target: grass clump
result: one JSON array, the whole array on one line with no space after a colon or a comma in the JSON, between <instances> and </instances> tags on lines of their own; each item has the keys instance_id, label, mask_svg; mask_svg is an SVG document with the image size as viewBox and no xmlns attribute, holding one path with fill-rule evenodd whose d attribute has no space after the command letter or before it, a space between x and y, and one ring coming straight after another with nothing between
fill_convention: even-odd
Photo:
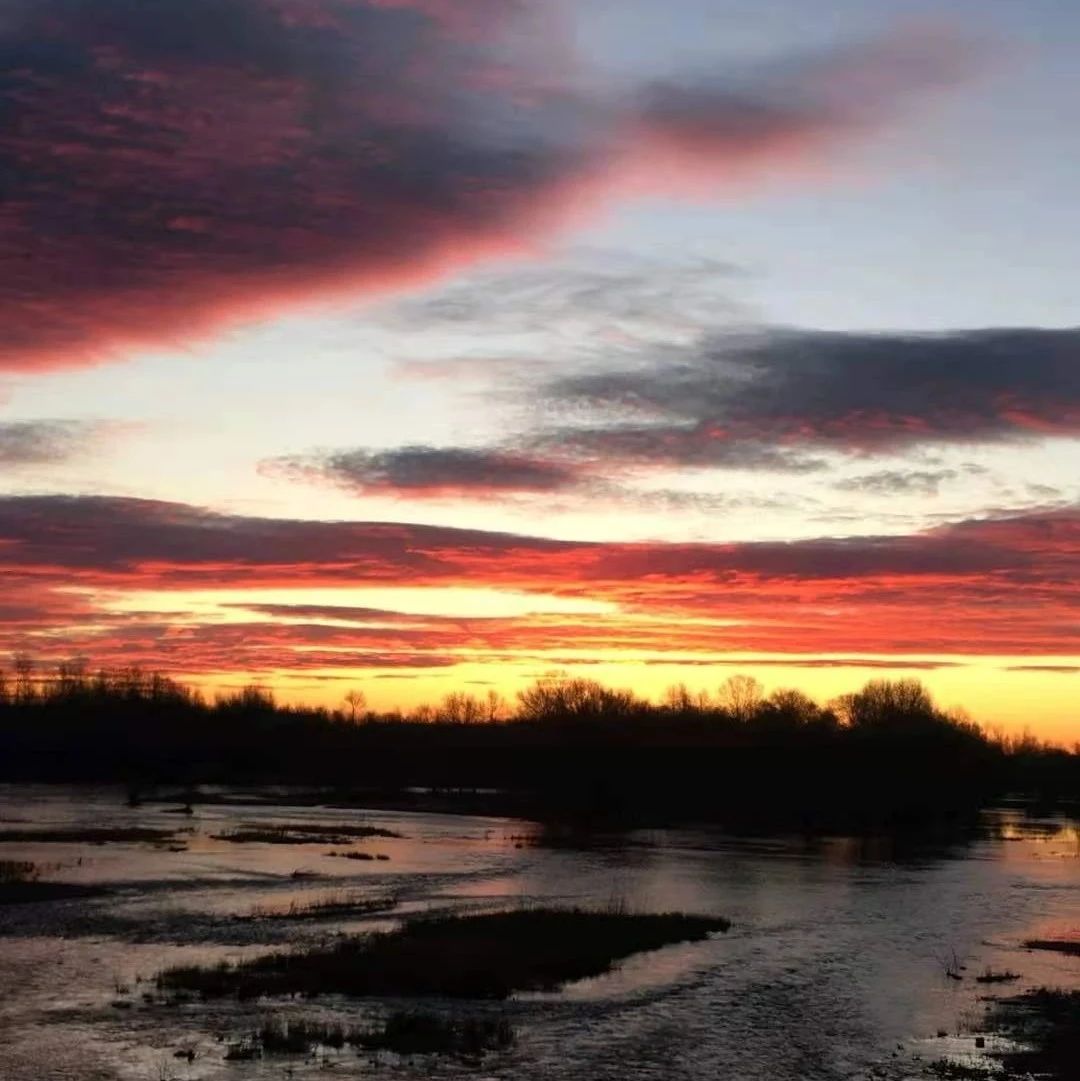
<instances>
[{"instance_id":1,"label":"grass clump","mask_svg":"<svg viewBox=\"0 0 1080 1081\"><path fill-rule=\"evenodd\" d=\"M236 843L260 843L290 845L307 844L333 845L338 844L348 844L358 840L374 838L401 838L400 834L378 827L344 824L322 825L301 823L275 826L243 826L213 835L213 839Z\"/></svg>"},{"instance_id":2,"label":"grass clump","mask_svg":"<svg viewBox=\"0 0 1080 1081\"><path fill-rule=\"evenodd\" d=\"M390 859L388 855L381 853L371 853L360 851L335 851L326 852L327 857L341 858L354 861L386 861Z\"/></svg>"},{"instance_id":3,"label":"grass clump","mask_svg":"<svg viewBox=\"0 0 1080 1081\"><path fill-rule=\"evenodd\" d=\"M305 1055L320 1047L339 1050L347 1045L374 1051L388 1051L401 1055L446 1054L469 1058L509 1048L514 1043L515 1033L505 1019L444 1017L419 1011L396 1011L389 1016L378 1029L365 1031L337 1024L299 1019L285 1020L274 1018L266 1020L257 1031L243 1037L230 1047L226 1059L241 1060L267 1056Z\"/></svg>"},{"instance_id":4,"label":"grass clump","mask_svg":"<svg viewBox=\"0 0 1080 1081\"><path fill-rule=\"evenodd\" d=\"M237 918L244 920L332 919L339 917L361 916L387 912L393 909L397 903L394 898L356 898L341 893L331 896L315 898L309 901L292 901L286 909L275 909L256 906L249 915Z\"/></svg>"},{"instance_id":5,"label":"grass clump","mask_svg":"<svg viewBox=\"0 0 1080 1081\"><path fill-rule=\"evenodd\" d=\"M40 881L42 868L32 861L0 860L0 905L29 903L95 896L104 892L101 888L69 883Z\"/></svg>"},{"instance_id":6,"label":"grass clump","mask_svg":"<svg viewBox=\"0 0 1080 1081\"><path fill-rule=\"evenodd\" d=\"M1075 1081L1080 1067L1080 991L1067 991L1042 988L999 1002L991 1013L990 1024L1026 1047L1022 1050L1000 1054L1006 1078L1035 1076L1060 1081Z\"/></svg>"},{"instance_id":7,"label":"grass clump","mask_svg":"<svg viewBox=\"0 0 1080 1081\"><path fill-rule=\"evenodd\" d=\"M515 1032L507 1020L500 1018L446 1018L418 1011L398 1011L389 1016L380 1030L361 1036L356 1042L369 1050L387 1050L400 1055L447 1054L469 1057L478 1057L488 1052L507 1050L515 1041Z\"/></svg>"},{"instance_id":8,"label":"grass clump","mask_svg":"<svg viewBox=\"0 0 1080 1081\"><path fill-rule=\"evenodd\" d=\"M15 883L23 883L36 881L40 874L40 869L33 861L0 860L0 886Z\"/></svg>"},{"instance_id":9,"label":"grass clump","mask_svg":"<svg viewBox=\"0 0 1080 1081\"><path fill-rule=\"evenodd\" d=\"M82 827L73 829L53 828L41 828L6 830L0 832L0 841L26 843L79 843L100 844L129 842L163 844L175 839L175 831L140 827L105 828L101 827Z\"/></svg>"},{"instance_id":10,"label":"grass clump","mask_svg":"<svg viewBox=\"0 0 1080 1081\"><path fill-rule=\"evenodd\" d=\"M260 1057L260 1047L254 1040L245 1039L228 1047L224 1056L225 1061L252 1061Z\"/></svg>"},{"instance_id":11,"label":"grass clump","mask_svg":"<svg viewBox=\"0 0 1080 1081\"><path fill-rule=\"evenodd\" d=\"M988 967L983 973L975 977L975 982L982 984L992 984L1013 982L1021 978L1019 974L1009 970L999 971Z\"/></svg>"},{"instance_id":12,"label":"grass clump","mask_svg":"<svg viewBox=\"0 0 1080 1081\"><path fill-rule=\"evenodd\" d=\"M195 991L206 997L341 994L355 997L400 995L503 999L517 991L553 990L570 981L603 974L622 958L677 942L696 941L728 929L730 922L721 918L671 914L643 915L579 910L531 909L471 916L451 915L414 919L392 932L345 940L302 953L274 954L231 966L173 968L160 973L158 984L165 991Z\"/></svg>"},{"instance_id":13,"label":"grass clump","mask_svg":"<svg viewBox=\"0 0 1080 1081\"><path fill-rule=\"evenodd\" d=\"M304 1054L317 1045L340 1050L346 1043L355 1043L360 1038L358 1034L337 1024L324 1024L302 1020L283 1021L272 1019L263 1023L256 1035L258 1043L264 1053L271 1055Z\"/></svg>"},{"instance_id":14,"label":"grass clump","mask_svg":"<svg viewBox=\"0 0 1080 1081\"><path fill-rule=\"evenodd\" d=\"M1026 949L1060 952L1067 955L1080 956L1080 940L1058 940L1032 939L1024 942Z\"/></svg>"},{"instance_id":15,"label":"grass clump","mask_svg":"<svg viewBox=\"0 0 1080 1081\"><path fill-rule=\"evenodd\" d=\"M984 1081L996 1075L986 1068L957 1063L945 1059L941 1059L929 1065L928 1070L931 1076L948 1081Z\"/></svg>"}]
</instances>

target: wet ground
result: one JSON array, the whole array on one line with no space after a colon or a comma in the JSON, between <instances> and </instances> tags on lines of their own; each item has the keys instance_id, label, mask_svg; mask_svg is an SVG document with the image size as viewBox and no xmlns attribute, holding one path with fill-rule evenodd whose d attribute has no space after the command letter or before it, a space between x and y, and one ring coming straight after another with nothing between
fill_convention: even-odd
<instances>
[{"instance_id":1,"label":"wet ground","mask_svg":"<svg viewBox=\"0 0 1080 1081\"><path fill-rule=\"evenodd\" d=\"M717 1078L762 1081L925 1078L924 1065L945 1055L978 1057L970 1031L982 1015L985 996L1045 985L1080 988L1080 957L1024 949L1027 938L1080 938L1080 833L1074 823L996 811L974 842L898 847L884 840L737 839L711 830L640 831L548 845L536 826L512 820L261 804L126 807L120 791L0 787L0 860L34 862L40 879L102 890L94 896L0 905L0 1075L5 1081L323 1077L551 1079L555 1081ZM227 1049L268 1018L303 1018L364 1027L408 1001L178 1002L156 993L153 976L166 966L240 959L391 925L409 912L436 909L482 910L542 903L723 915L734 922L728 935L636 956L607 976L503 1003L429 1002L438 1013L509 1017L518 1036L514 1047L474 1063L435 1057L401 1058L350 1049L252 1061L226 1061ZM317 841L234 841L229 832L289 825L324 831ZM99 844L57 836L89 830L162 830L164 835L116 833ZM988 970L1015 972L1021 978L1001 987L975 981ZM396 832L397 837L355 835L365 826Z\"/></svg>"}]
</instances>

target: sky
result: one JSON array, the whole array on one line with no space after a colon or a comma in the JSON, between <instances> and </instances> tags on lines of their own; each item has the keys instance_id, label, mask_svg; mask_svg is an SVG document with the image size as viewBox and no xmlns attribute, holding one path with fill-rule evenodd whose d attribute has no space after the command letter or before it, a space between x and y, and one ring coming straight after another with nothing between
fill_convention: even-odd
<instances>
[{"instance_id":1,"label":"sky","mask_svg":"<svg viewBox=\"0 0 1080 1081\"><path fill-rule=\"evenodd\" d=\"M940 700L988 724L1068 743L1080 740L1080 350L1075 291L1080 232L1080 8L1067 0L575 0L0 0L2 79L0 282L0 653L153 669L212 690L259 682L288 700L336 705L355 687L377 708L410 707L456 690L513 692L543 674L563 670L656 696L670 683L713 689L735 671L827 698L877 678L920 677Z\"/></svg>"}]
</instances>

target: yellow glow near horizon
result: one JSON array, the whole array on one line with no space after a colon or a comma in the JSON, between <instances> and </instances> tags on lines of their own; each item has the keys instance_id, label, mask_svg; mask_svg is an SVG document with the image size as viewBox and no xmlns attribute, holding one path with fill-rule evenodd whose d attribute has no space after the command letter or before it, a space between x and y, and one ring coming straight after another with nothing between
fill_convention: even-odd
<instances>
[{"instance_id":1,"label":"yellow glow near horizon","mask_svg":"<svg viewBox=\"0 0 1080 1081\"><path fill-rule=\"evenodd\" d=\"M201 620L209 615L232 622L248 622L253 618L251 608L265 605L347 607L377 609L392 613L458 618L508 618L548 614L579 615L607 615L617 611L613 604L600 600L490 588L442 587L402 587L304 588L276 588L140 591L100 596L99 605L105 612L159 612L173 614L180 609Z\"/></svg>"},{"instance_id":2,"label":"yellow glow near horizon","mask_svg":"<svg viewBox=\"0 0 1080 1081\"><path fill-rule=\"evenodd\" d=\"M714 689L736 671L757 677L767 690L795 686L824 703L875 678L921 678L944 708L964 708L977 722L1014 733L1029 728L1040 737L1070 746L1080 740L1076 668L1080 669L1080 657L857 654L749 652L679 648L679 629L736 625L741 621L672 614L624 613L610 602L494 588L393 587L213 589L123 592L74 590L90 594L103 616L159 613L173 625L222 625L319 623L393 629L395 615L448 620L560 617L595 621L596 636L582 643L568 634L566 647L528 646L510 635L506 643L464 640L450 647L428 646L421 640L401 652L397 668L365 665L365 653L377 665L378 646L302 641L284 645L297 659L296 669L278 659L276 672L206 671L190 679L212 693L256 681L287 701L337 707L347 689L363 688L373 708L383 710L433 704L450 691L485 693L490 687L512 700L516 692L543 674L560 669L658 700L669 685L682 682L693 690ZM603 634L652 624L636 645L603 647ZM454 663L426 668L423 660L446 657ZM304 668L314 651L321 655L320 668ZM282 606L280 611L260 612L259 606ZM656 647L647 640L655 632Z\"/></svg>"},{"instance_id":3,"label":"yellow glow near horizon","mask_svg":"<svg viewBox=\"0 0 1080 1081\"><path fill-rule=\"evenodd\" d=\"M499 663L467 661L440 669L321 669L317 671L282 673L262 683L286 701L338 708L347 690L362 688L372 709L411 709L423 704L436 704L447 692L463 691L483 696L490 687L512 701L518 691L553 670L593 679L611 686L630 689L648 699L659 700L667 687L683 681L692 691L715 690L731 674L742 673L759 678L767 693L782 687L797 687L822 703L858 688L871 679L918 678L926 684L942 708L961 708L982 726L1016 735L1028 729L1040 738L1070 747L1080 742L1080 711L1077 707L1077 675L1066 673L1012 670L1015 665L1063 665L1063 658L999 657L936 657L957 667L925 669L916 658L882 658L891 665L885 668L853 662L826 668L803 665L796 658L729 655L715 656L710 663L687 665L677 661L650 663L626 659L573 664L562 650L549 665L541 654ZM207 675L196 682L208 690L232 688L243 682L236 673Z\"/></svg>"}]
</instances>

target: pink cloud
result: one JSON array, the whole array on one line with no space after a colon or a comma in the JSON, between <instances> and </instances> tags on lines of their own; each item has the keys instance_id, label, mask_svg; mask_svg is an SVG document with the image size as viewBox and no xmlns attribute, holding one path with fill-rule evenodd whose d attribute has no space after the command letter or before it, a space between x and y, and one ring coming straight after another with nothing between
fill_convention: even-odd
<instances>
[{"instance_id":1,"label":"pink cloud","mask_svg":"<svg viewBox=\"0 0 1080 1081\"><path fill-rule=\"evenodd\" d=\"M965 50L940 40L887 40L808 60L783 61L735 84L717 77L608 95L581 92L588 73L547 0L495 4L489 0L164 0L151 6L131 0L101 0L91 8L63 0L39 0L7 12L0 43L21 61L7 73L9 116L0 144L11 180L0 216L0 315L5 327L0 369L58 368L102 362L136 347L179 343L295 304L399 289L497 255L527 250L646 182L658 190L680 189L689 177L790 174L793 164L824 155L835 141L883 123L917 93L938 88L965 68Z\"/></svg>"}]
</instances>

